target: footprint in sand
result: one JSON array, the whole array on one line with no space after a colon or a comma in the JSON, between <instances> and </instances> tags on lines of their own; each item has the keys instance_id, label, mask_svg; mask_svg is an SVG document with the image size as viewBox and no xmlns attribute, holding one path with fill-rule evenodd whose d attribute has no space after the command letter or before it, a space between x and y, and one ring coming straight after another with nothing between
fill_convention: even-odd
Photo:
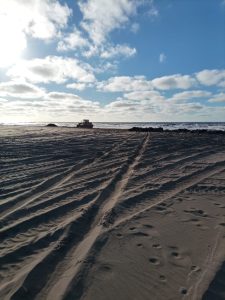
<instances>
[{"instance_id":1,"label":"footprint in sand","mask_svg":"<svg viewBox=\"0 0 225 300\"><path fill-rule=\"evenodd\" d=\"M153 225L149 224L144 224L143 226L147 228L153 229L155 227Z\"/></svg>"},{"instance_id":2,"label":"footprint in sand","mask_svg":"<svg viewBox=\"0 0 225 300\"><path fill-rule=\"evenodd\" d=\"M202 210L197 210L195 211L197 215L198 214L201 216L205 217L208 215Z\"/></svg>"},{"instance_id":3,"label":"footprint in sand","mask_svg":"<svg viewBox=\"0 0 225 300\"><path fill-rule=\"evenodd\" d=\"M161 281L165 282L166 281L166 277L164 275L160 275L159 278Z\"/></svg>"},{"instance_id":4,"label":"footprint in sand","mask_svg":"<svg viewBox=\"0 0 225 300\"><path fill-rule=\"evenodd\" d=\"M129 229L132 231L136 229L136 227L130 227Z\"/></svg>"},{"instance_id":5,"label":"footprint in sand","mask_svg":"<svg viewBox=\"0 0 225 300\"><path fill-rule=\"evenodd\" d=\"M187 293L187 289L182 287L180 290L180 292L182 295L186 295Z\"/></svg>"},{"instance_id":6,"label":"footprint in sand","mask_svg":"<svg viewBox=\"0 0 225 300\"><path fill-rule=\"evenodd\" d=\"M196 266L197 265L192 265L191 267L191 271L197 272L200 271L200 267Z\"/></svg>"},{"instance_id":7,"label":"footprint in sand","mask_svg":"<svg viewBox=\"0 0 225 300\"><path fill-rule=\"evenodd\" d=\"M199 209L190 209L188 210L184 210L185 213L188 213L192 214L196 216L203 217L207 217L208 216L203 210Z\"/></svg>"},{"instance_id":8,"label":"footprint in sand","mask_svg":"<svg viewBox=\"0 0 225 300\"><path fill-rule=\"evenodd\" d=\"M136 232L132 233L132 235L139 236L145 236L145 237L149 236L149 234L141 231Z\"/></svg>"},{"instance_id":9,"label":"footprint in sand","mask_svg":"<svg viewBox=\"0 0 225 300\"><path fill-rule=\"evenodd\" d=\"M176 198L177 202L183 202L183 198L177 198L177 200Z\"/></svg>"},{"instance_id":10,"label":"footprint in sand","mask_svg":"<svg viewBox=\"0 0 225 300\"><path fill-rule=\"evenodd\" d=\"M155 210L160 211L166 211L167 210L166 207L159 205L158 204L155 208Z\"/></svg>"},{"instance_id":11,"label":"footprint in sand","mask_svg":"<svg viewBox=\"0 0 225 300\"><path fill-rule=\"evenodd\" d=\"M116 236L120 238L124 237L123 236L121 233L117 233Z\"/></svg>"},{"instance_id":12,"label":"footprint in sand","mask_svg":"<svg viewBox=\"0 0 225 300\"><path fill-rule=\"evenodd\" d=\"M152 264L157 265L159 265L160 262L159 262L158 258L154 257L150 257L152 258L149 258L149 262Z\"/></svg>"},{"instance_id":13,"label":"footprint in sand","mask_svg":"<svg viewBox=\"0 0 225 300\"><path fill-rule=\"evenodd\" d=\"M186 253L178 248L179 247L174 246L170 246L168 247L170 250L168 254L168 260L171 264L176 266L190 268L190 262L191 264L190 258Z\"/></svg>"},{"instance_id":14,"label":"footprint in sand","mask_svg":"<svg viewBox=\"0 0 225 300\"><path fill-rule=\"evenodd\" d=\"M110 272L112 270L111 266L104 264L106 265L101 265L99 266L99 270L103 272Z\"/></svg>"},{"instance_id":15,"label":"footprint in sand","mask_svg":"<svg viewBox=\"0 0 225 300\"><path fill-rule=\"evenodd\" d=\"M171 256L175 258L179 258L179 253L175 251L173 251L172 253L171 251Z\"/></svg>"},{"instance_id":16,"label":"footprint in sand","mask_svg":"<svg viewBox=\"0 0 225 300\"><path fill-rule=\"evenodd\" d=\"M152 247L157 249L161 249L162 248L160 244L153 244Z\"/></svg>"}]
</instances>

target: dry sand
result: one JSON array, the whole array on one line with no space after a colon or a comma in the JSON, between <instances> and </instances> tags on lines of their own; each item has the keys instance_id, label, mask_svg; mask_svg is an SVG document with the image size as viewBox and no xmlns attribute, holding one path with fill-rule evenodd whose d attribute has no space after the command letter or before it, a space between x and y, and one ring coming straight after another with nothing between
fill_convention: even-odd
<instances>
[{"instance_id":1,"label":"dry sand","mask_svg":"<svg viewBox=\"0 0 225 300\"><path fill-rule=\"evenodd\" d=\"M122 130L81 130L61 128L0 127L1 179L0 196L0 299L37 299L128 300L225 299L225 136L163 133L133 133Z\"/></svg>"}]
</instances>

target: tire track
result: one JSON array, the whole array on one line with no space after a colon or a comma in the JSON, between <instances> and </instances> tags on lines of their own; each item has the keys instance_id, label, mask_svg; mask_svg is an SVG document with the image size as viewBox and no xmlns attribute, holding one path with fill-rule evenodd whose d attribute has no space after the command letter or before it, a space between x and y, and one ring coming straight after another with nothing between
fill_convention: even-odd
<instances>
[{"instance_id":1,"label":"tire track","mask_svg":"<svg viewBox=\"0 0 225 300\"><path fill-rule=\"evenodd\" d=\"M0 222L4 222L8 217L13 218L13 214L18 210L23 208L33 202L37 200L45 195L51 190L57 187L59 187L70 181L72 177L77 176L84 172L88 169L92 167L100 162L102 158L104 158L109 155L114 151L117 150L125 144L126 144L129 139L128 137L123 143L116 144L111 150L104 154L99 157L90 158L83 161L74 166L71 167L66 171L60 174L54 175L48 179L47 179L39 184L33 189L23 193L16 197L11 199L11 200L1 204L0 206L3 211L2 216L0 218Z\"/></svg>"},{"instance_id":2,"label":"tire track","mask_svg":"<svg viewBox=\"0 0 225 300\"><path fill-rule=\"evenodd\" d=\"M125 223L165 201L171 199L178 194L207 178L225 170L225 157L221 147L212 149L213 142L209 145L205 139L205 144L198 143L198 147L187 149L179 141L173 145L173 138L167 142L172 154L174 150L175 155L164 156L167 138L161 137L149 146L151 134L131 134L124 142L120 143L125 135L114 136L107 140L107 147L101 142L101 150L108 149L105 153L98 151L95 156L85 159L81 162L80 169L74 169L77 165L67 169L48 185L40 186L40 190L33 189L36 193L43 192L43 194L27 195L17 203L13 213L7 216L4 221L14 221L0 230L0 238L4 243L0 249L3 255L0 259L0 264L6 277L4 283L0 288L0 297L17 300L24 299L54 299L80 299L83 295L86 277L95 260L96 255L106 243L108 234L115 226ZM149 164L155 162L169 158L169 163L164 167L156 165L156 169L149 170ZM151 182L154 175L155 190L149 190L149 186L140 185L140 180L144 179ZM133 178L140 190L143 186L147 191L134 195L130 194L137 189L132 187ZM77 143L81 150L90 137L81 135L82 141ZM220 158L214 163L210 157L211 153L217 153ZM17 275L15 267L6 266L12 264L21 268ZM182 168L190 167L186 172L182 174ZM141 176L137 183L136 171ZM11 283L5 285L8 275ZM207 163L202 163L196 166L197 162L202 160ZM112 170L106 177L105 175L108 169ZM26 212L32 213L26 217ZM195 153L200 149L202 153ZM111 142L112 148L108 150ZM195 166L191 168L190 162ZM128 191L131 197L128 199ZM150 150L155 146L154 151ZM189 143L185 141L185 145Z\"/></svg>"},{"instance_id":3,"label":"tire track","mask_svg":"<svg viewBox=\"0 0 225 300\"><path fill-rule=\"evenodd\" d=\"M199 159L203 159L210 155L210 154L214 154L216 152L216 148L212 150L208 149L204 151L201 151L201 153L194 153L194 154L183 157L182 157L178 160L174 162L168 162L166 166L159 167L155 169L149 171L144 174L139 175L135 176L134 181L143 180L151 176L154 176L159 175L172 170L181 166L183 167L184 165L182 164L186 163L190 163L189 162L193 163L193 160Z\"/></svg>"},{"instance_id":4,"label":"tire track","mask_svg":"<svg viewBox=\"0 0 225 300\"><path fill-rule=\"evenodd\" d=\"M82 258L87 263L83 264L77 264L74 260L71 267L68 272L71 276L71 272L75 270L76 274L66 289L57 299L61 299L68 300L72 298L77 300L81 298L83 289L88 272L91 267L94 263L95 257L99 252L104 245L107 239L107 232L111 231L115 227L119 225L127 223L128 221L153 208L157 205L164 201L169 199L177 194L181 192L188 187L209 177L209 176L213 176L225 170L225 161L223 161L222 164L219 162L214 165L207 168L199 174L183 181L180 186L176 187L176 190L172 191L172 190L165 194L163 199L160 197L156 202L133 214L128 217L123 218L117 221L112 225L102 230L98 227L94 228L93 230L82 243L84 245L79 245L74 256L75 258L77 254L80 258L83 255L84 249L89 249ZM54 289L60 286L55 285L51 291L46 299L52 299L52 297L56 297ZM185 185L182 187L183 183ZM99 248L99 244L101 245Z\"/></svg>"},{"instance_id":5,"label":"tire track","mask_svg":"<svg viewBox=\"0 0 225 300\"><path fill-rule=\"evenodd\" d=\"M197 171L180 179L175 182L171 182L167 184L165 184L160 188L154 192L150 191L145 192L135 197L127 199L126 203L119 203L116 214L117 214L118 219L113 226L116 226L133 218L146 211L153 208L163 202L173 197L187 189L201 182L211 176L213 176L225 170L225 160L217 162L210 166L205 167L203 170ZM132 205L139 203L144 204L144 208L140 208L137 212L132 213ZM128 210L129 208L128 217L124 212ZM138 209L136 205L133 209ZM150 204L148 205L148 201Z\"/></svg>"},{"instance_id":6,"label":"tire track","mask_svg":"<svg viewBox=\"0 0 225 300\"><path fill-rule=\"evenodd\" d=\"M47 287L54 285L54 279L58 277L58 274L63 274L62 279L55 283L55 284L60 286L60 291L64 293L71 281L80 269L81 261L85 260L85 258L98 237L104 228L101 221L108 212L115 204L128 181L131 173L134 167L140 159L144 151L149 139L148 133L143 139L135 152L127 161L116 175L102 191L93 202L94 204L88 207L82 219L78 221L70 237L69 236L70 243L64 242L63 244L65 248L63 251L63 245L57 256L55 255L54 264L51 260L51 266L54 266L54 273L47 273L45 274L41 288L37 291L33 285L33 274L43 274L43 268L49 263L44 262L35 269L30 272L27 277L24 284L29 286L29 290L35 291L31 298L44 299L52 299L51 290ZM19 299L19 297L25 297L24 291L20 287L11 299ZM55 295L56 299L60 299L60 295ZM82 226L82 234L78 231ZM51 259L51 254L48 258ZM49 282L50 279L51 285Z\"/></svg>"}]
</instances>

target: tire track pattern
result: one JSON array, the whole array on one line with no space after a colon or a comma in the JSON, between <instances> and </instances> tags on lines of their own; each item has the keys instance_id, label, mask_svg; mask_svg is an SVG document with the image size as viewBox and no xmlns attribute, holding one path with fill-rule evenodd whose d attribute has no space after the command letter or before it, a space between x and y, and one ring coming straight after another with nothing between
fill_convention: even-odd
<instances>
[{"instance_id":1,"label":"tire track pattern","mask_svg":"<svg viewBox=\"0 0 225 300\"><path fill-rule=\"evenodd\" d=\"M88 270L93 263L95 255L106 243L105 235L114 225L122 223L174 196L196 186L206 179L222 172L225 168L225 141L211 136L211 143L205 136L192 136L193 141L190 146L186 135L180 135L180 140L174 134L131 134L124 131L114 133L109 131L98 133L78 131L71 138L71 133L65 130L46 137L47 128L43 135L34 132L30 138L26 135L1 140L1 169L3 173L1 184L0 203L0 297L12 299L80 299ZM54 292L59 285L61 292L58 296ZM41 279L37 286L37 278ZM15 148L20 149L15 154Z\"/></svg>"}]
</instances>

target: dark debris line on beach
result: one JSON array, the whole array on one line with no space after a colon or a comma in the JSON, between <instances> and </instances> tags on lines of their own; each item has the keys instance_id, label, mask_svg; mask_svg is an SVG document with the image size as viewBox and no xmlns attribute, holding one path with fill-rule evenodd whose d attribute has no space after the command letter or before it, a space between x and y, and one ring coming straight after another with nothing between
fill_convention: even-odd
<instances>
[{"instance_id":1,"label":"dark debris line on beach","mask_svg":"<svg viewBox=\"0 0 225 300\"><path fill-rule=\"evenodd\" d=\"M225 135L225 131L221 130L213 130L201 129L191 130L183 128L184 129L171 129L173 130L168 129L164 129L161 127L156 128L152 127L145 127L147 128L139 127L133 127L129 129L129 131L142 132L171 132L186 133L190 133L205 134L203 133L212 134L221 134Z\"/></svg>"}]
</instances>

